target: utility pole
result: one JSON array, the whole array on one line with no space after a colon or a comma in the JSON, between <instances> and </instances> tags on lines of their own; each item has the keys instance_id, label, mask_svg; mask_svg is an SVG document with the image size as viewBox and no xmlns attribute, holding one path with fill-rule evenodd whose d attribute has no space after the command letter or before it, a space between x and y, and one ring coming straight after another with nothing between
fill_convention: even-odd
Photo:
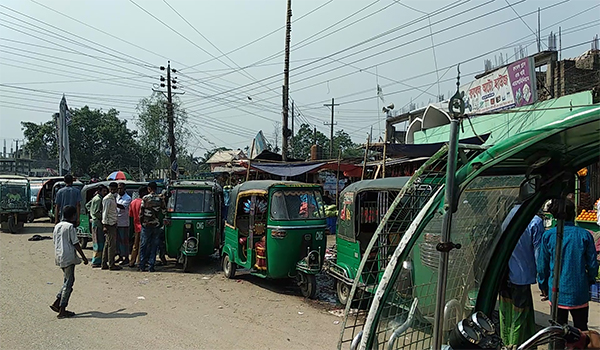
<instances>
[{"instance_id":1,"label":"utility pole","mask_svg":"<svg viewBox=\"0 0 600 350\"><path fill-rule=\"evenodd\" d=\"M282 113L283 117L282 128L282 160L287 162L288 140L289 134L290 132L288 128L288 118L289 108L288 104L289 98L289 68L290 50L291 28L291 16L292 18L291 0L287 0L286 30L285 45L284 72L284 81L282 99Z\"/></svg>"},{"instance_id":2,"label":"utility pole","mask_svg":"<svg viewBox=\"0 0 600 350\"><path fill-rule=\"evenodd\" d=\"M324 104L324 106L329 107L331 107L331 122L329 123L324 123L324 125L326 125L330 126L330 146L329 159L332 159L333 155L333 145L334 125L338 124L334 122L334 107L340 105L334 103L334 98L332 98L331 103L332 104Z\"/></svg>"},{"instance_id":3,"label":"utility pole","mask_svg":"<svg viewBox=\"0 0 600 350\"><path fill-rule=\"evenodd\" d=\"M291 121L291 136L290 141L291 155L293 159L294 157L294 102L292 99ZM283 147L283 140L282 142L282 149Z\"/></svg>"},{"instance_id":4,"label":"utility pole","mask_svg":"<svg viewBox=\"0 0 600 350\"><path fill-rule=\"evenodd\" d=\"M175 93L171 91L177 89L177 82L176 78L171 79L171 73L176 73L177 69L171 69L169 60L167 67L161 66L159 70L166 70L166 79L161 76L161 82L160 87L166 87L167 91L166 95L167 101L166 105L167 109L168 135L168 141L170 150L169 155L170 180L176 180L178 175L178 169L174 130L175 126L174 106L173 104L172 97ZM164 91L156 90L152 89L155 91L165 94Z\"/></svg>"},{"instance_id":5,"label":"utility pole","mask_svg":"<svg viewBox=\"0 0 600 350\"><path fill-rule=\"evenodd\" d=\"M541 37L540 20L540 11L541 13L539 6L538 8L538 38L537 43L538 53L541 52Z\"/></svg>"}]
</instances>

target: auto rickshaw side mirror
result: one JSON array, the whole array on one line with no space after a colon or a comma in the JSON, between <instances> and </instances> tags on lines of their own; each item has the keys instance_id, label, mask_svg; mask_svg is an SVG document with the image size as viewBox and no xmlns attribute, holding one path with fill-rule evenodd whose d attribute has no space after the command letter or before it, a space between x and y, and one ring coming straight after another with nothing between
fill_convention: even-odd
<instances>
[{"instance_id":1,"label":"auto rickshaw side mirror","mask_svg":"<svg viewBox=\"0 0 600 350\"><path fill-rule=\"evenodd\" d=\"M541 176L537 175L537 176L528 177L523 181L521 182L519 190L519 197L522 202L532 197L539 189Z\"/></svg>"}]
</instances>

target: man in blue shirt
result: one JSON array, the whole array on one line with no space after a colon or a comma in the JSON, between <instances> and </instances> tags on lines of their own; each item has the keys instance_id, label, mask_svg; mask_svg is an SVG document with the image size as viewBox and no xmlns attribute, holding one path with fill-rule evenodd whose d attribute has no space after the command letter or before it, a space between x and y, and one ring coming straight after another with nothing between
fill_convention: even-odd
<instances>
[{"instance_id":1,"label":"man in blue shirt","mask_svg":"<svg viewBox=\"0 0 600 350\"><path fill-rule=\"evenodd\" d=\"M590 298L589 288L593 284L598 273L598 265L593 237L587 230L574 226L575 206L572 201L566 200L565 207L565 213L559 213L557 200L553 202L549 211L557 218L561 216L565 218L563 238L562 260L558 292L558 306L557 321L561 324L567 324L569 311L575 327L583 331L588 331L589 302ZM544 232L537 261L538 282L542 292L552 300L553 273L555 261L556 235L556 227Z\"/></svg>"},{"instance_id":2,"label":"man in blue shirt","mask_svg":"<svg viewBox=\"0 0 600 350\"><path fill-rule=\"evenodd\" d=\"M81 191L77 188L73 186L74 179L72 175L65 175L64 180L66 186L57 191L54 201L55 205L55 224L58 224L62 216L63 208L69 205L75 207L77 212L77 219L75 223L75 227L79 226L80 205L81 199L82 201Z\"/></svg>"},{"instance_id":3,"label":"man in blue shirt","mask_svg":"<svg viewBox=\"0 0 600 350\"><path fill-rule=\"evenodd\" d=\"M544 231L543 220L535 215L520 238L514 249L509 262L508 278L502 281L500 292L499 307L501 336L505 345L519 345L535 334L535 318L531 288L531 285L536 283L536 259L540 242ZM521 205L517 204L509 213L502 224L502 230L504 231L517 212Z\"/></svg>"}]
</instances>

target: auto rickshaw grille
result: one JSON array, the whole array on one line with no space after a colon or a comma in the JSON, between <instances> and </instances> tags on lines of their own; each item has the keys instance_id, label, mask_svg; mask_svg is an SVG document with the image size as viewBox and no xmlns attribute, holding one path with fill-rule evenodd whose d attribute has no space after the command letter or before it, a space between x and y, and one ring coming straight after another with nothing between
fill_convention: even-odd
<instances>
[{"instance_id":1,"label":"auto rickshaw grille","mask_svg":"<svg viewBox=\"0 0 600 350\"><path fill-rule=\"evenodd\" d=\"M387 212L380 210L378 219L379 225L368 246L364 248L364 253L345 311L341 334L338 344L338 349L350 348L352 342L357 339L363 328L367 313L373 301L373 296L382 275L402 237L421 210L430 199L443 188L447 162L447 147L445 146L421 166L414 174L401 191L397 192L391 191L387 192ZM398 281L401 291L396 296L401 300L408 302L407 311L410 306L414 292L409 271L401 271ZM481 150L469 149L461 149L461 156L458 163L459 168L479 154ZM397 318L393 318L389 321L397 322ZM435 287L428 294L435 293ZM413 262L407 262L408 267ZM393 323L388 326L393 327ZM411 257L416 259L420 257Z\"/></svg>"}]
</instances>

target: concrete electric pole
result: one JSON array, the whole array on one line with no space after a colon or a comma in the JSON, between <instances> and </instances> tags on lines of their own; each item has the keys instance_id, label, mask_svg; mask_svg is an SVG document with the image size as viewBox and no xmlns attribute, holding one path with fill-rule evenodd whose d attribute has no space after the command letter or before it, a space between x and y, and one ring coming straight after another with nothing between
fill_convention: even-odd
<instances>
[{"instance_id":1,"label":"concrete electric pole","mask_svg":"<svg viewBox=\"0 0 600 350\"><path fill-rule=\"evenodd\" d=\"M169 60L167 67L161 66L159 70L166 70L166 78L161 76L161 82L160 87L166 87L167 89L166 95L167 101L166 105L167 109L168 135L169 150L169 164L170 180L176 180L178 175L177 153L175 143L175 136L174 132L175 124L174 107L172 97L175 93L171 91L177 89L177 82L176 78L171 78L171 73L176 73L177 69L171 69ZM153 90L160 92L164 94L164 92L159 90Z\"/></svg>"},{"instance_id":2,"label":"concrete electric pole","mask_svg":"<svg viewBox=\"0 0 600 350\"><path fill-rule=\"evenodd\" d=\"M334 103L334 98L332 98L331 103L332 104L324 104L324 106L329 107L331 107L331 122L329 123L324 123L324 125L326 125L330 126L330 142L329 159L333 159L333 146L334 126L338 123L334 123L334 107L340 105Z\"/></svg>"},{"instance_id":3,"label":"concrete electric pole","mask_svg":"<svg viewBox=\"0 0 600 350\"><path fill-rule=\"evenodd\" d=\"M284 72L284 81L282 99L282 115L283 119L282 126L282 160L287 162L288 140L290 132L288 128L288 118L289 108L288 104L289 100L289 67L290 51L291 29L291 16L292 18L291 0L287 0L286 30L285 45Z\"/></svg>"}]
</instances>

